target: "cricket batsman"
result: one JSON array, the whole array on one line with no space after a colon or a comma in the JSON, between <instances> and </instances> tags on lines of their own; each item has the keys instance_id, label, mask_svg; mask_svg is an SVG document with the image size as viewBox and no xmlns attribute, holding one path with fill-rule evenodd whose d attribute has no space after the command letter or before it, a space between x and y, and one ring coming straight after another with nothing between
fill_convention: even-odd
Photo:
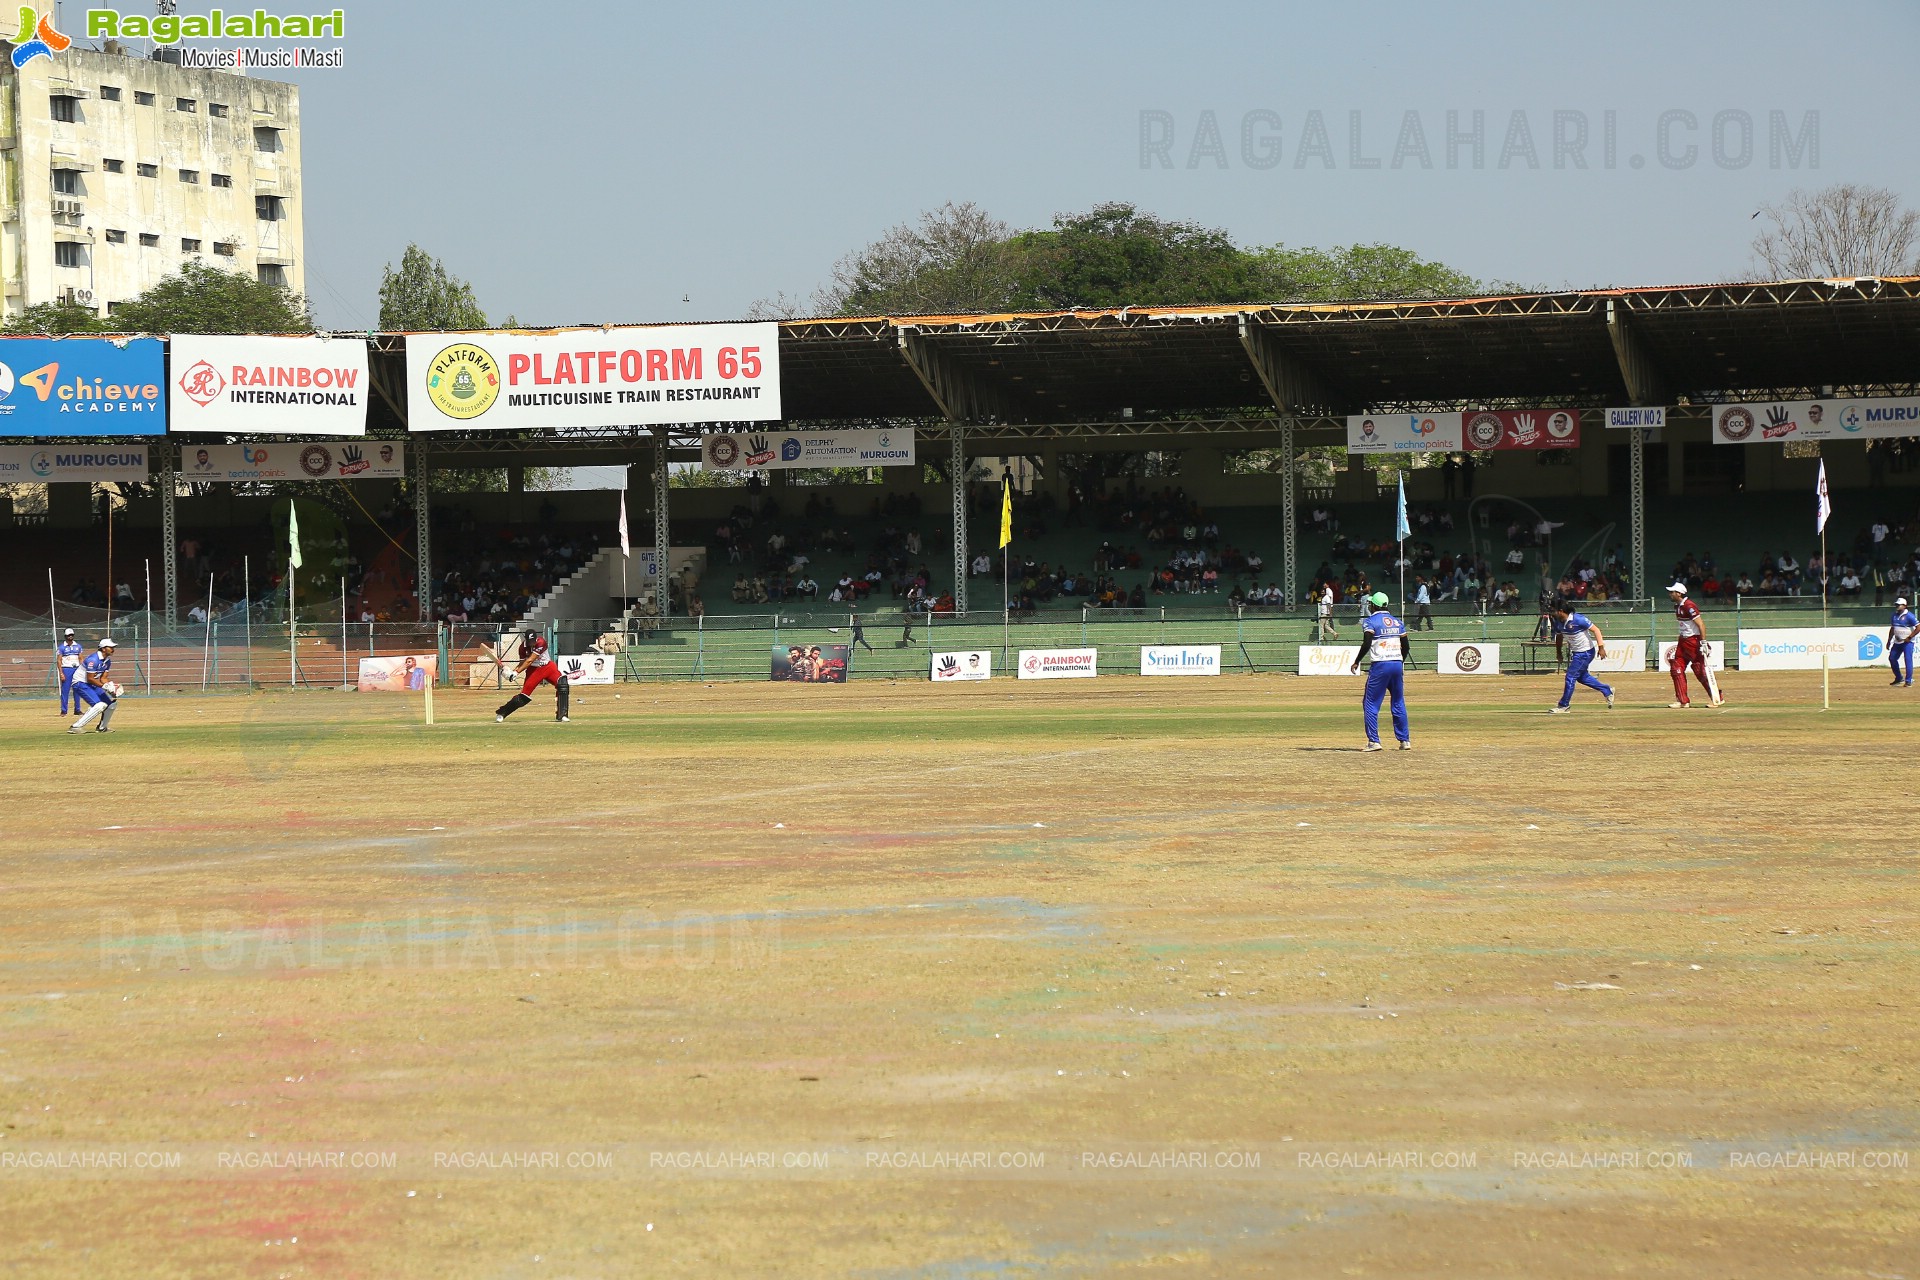
<instances>
[{"instance_id":1,"label":"cricket batsman","mask_svg":"<svg viewBox=\"0 0 1920 1280\"><path fill-rule=\"evenodd\" d=\"M1914 613L1905 597L1896 599L1887 642L1887 650L1893 676L1892 685L1913 687L1913 654L1916 631L1920 631L1920 618ZM1901 665L1904 658L1906 676L1902 680Z\"/></svg>"},{"instance_id":2,"label":"cricket batsman","mask_svg":"<svg viewBox=\"0 0 1920 1280\"><path fill-rule=\"evenodd\" d=\"M1667 705L1673 710L1690 707L1687 674L1690 667L1708 693L1711 707L1721 707L1723 703L1708 661L1707 639L1700 609L1689 598L1685 582L1675 581L1667 590L1674 603L1678 627L1678 641L1670 662L1670 671L1674 684L1677 700Z\"/></svg>"},{"instance_id":3,"label":"cricket batsman","mask_svg":"<svg viewBox=\"0 0 1920 1280\"><path fill-rule=\"evenodd\" d=\"M556 722L569 723L569 682L559 665L549 654L547 638L537 633L530 633L522 636L519 649L520 655L514 676L523 679L522 690L497 709L496 723L504 722L508 716L531 702L531 693L542 684L552 683L556 692Z\"/></svg>"},{"instance_id":4,"label":"cricket batsman","mask_svg":"<svg viewBox=\"0 0 1920 1280\"><path fill-rule=\"evenodd\" d=\"M1362 641L1349 671L1358 673L1361 663L1371 657L1363 703L1363 723L1368 741L1364 751L1380 751L1378 720L1382 698L1390 699L1393 728L1401 750L1411 750L1410 725L1405 701L1404 662L1407 655L1407 627L1387 611L1388 596L1376 591L1365 600L1371 611L1362 623Z\"/></svg>"},{"instance_id":5,"label":"cricket batsman","mask_svg":"<svg viewBox=\"0 0 1920 1280\"><path fill-rule=\"evenodd\" d=\"M69 714L69 707L72 700L72 688L82 662L83 648L76 638L75 631L67 627L62 640L56 646L60 685L60 699L59 714L64 717Z\"/></svg>"},{"instance_id":6,"label":"cricket batsman","mask_svg":"<svg viewBox=\"0 0 1920 1280\"><path fill-rule=\"evenodd\" d=\"M83 732L95 717L99 717L98 732L112 732L110 725L120 690L118 685L109 679L115 642L109 637L99 640L96 652L86 656L72 685L73 704L76 708L84 704L88 708L67 730L71 733Z\"/></svg>"}]
</instances>

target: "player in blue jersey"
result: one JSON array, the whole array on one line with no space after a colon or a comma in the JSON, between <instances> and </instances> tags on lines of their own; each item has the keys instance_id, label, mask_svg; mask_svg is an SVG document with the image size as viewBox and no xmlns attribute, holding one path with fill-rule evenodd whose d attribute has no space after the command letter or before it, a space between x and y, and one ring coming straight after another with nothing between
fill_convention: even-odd
<instances>
[{"instance_id":1,"label":"player in blue jersey","mask_svg":"<svg viewBox=\"0 0 1920 1280\"><path fill-rule=\"evenodd\" d=\"M1371 657L1363 703L1363 721L1367 739L1366 751L1382 751L1378 726L1380 706L1383 698L1391 698L1391 713L1395 736L1402 751L1411 749L1409 720L1405 701L1404 663L1408 656L1407 626L1387 611L1388 596L1376 591L1364 600L1370 611L1362 622L1362 641L1350 670L1357 674L1362 663Z\"/></svg>"},{"instance_id":2,"label":"player in blue jersey","mask_svg":"<svg viewBox=\"0 0 1920 1280\"><path fill-rule=\"evenodd\" d=\"M1913 654L1916 632L1920 630L1920 621L1904 596L1896 599L1888 637L1887 650L1894 677L1892 684L1913 687ZM1906 665L1904 680L1901 675L1902 659Z\"/></svg>"},{"instance_id":3,"label":"player in blue jersey","mask_svg":"<svg viewBox=\"0 0 1920 1280\"><path fill-rule=\"evenodd\" d=\"M72 688L82 660L83 648L77 640L73 629L68 627L56 649L60 687L60 699L59 714L64 717L69 714L69 707L72 700Z\"/></svg>"},{"instance_id":4,"label":"player in blue jersey","mask_svg":"<svg viewBox=\"0 0 1920 1280\"><path fill-rule=\"evenodd\" d=\"M1599 628L1584 615L1575 611L1564 600L1555 601L1550 611L1554 633L1567 641L1568 655L1564 692L1557 706L1552 709L1552 714L1563 714L1569 710L1577 683L1599 691L1610 709L1614 704L1614 691L1589 673L1593 660L1606 657L1604 638Z\"/></svg>"},{"instance_id":5,"label":"player in blue jersey","mask_svg":"<svg viewBox=\"0 0 1920 1280\"><path fill-rule=\"evenodd\" d=\"M99 640L97 651L84 659L72 687L75 705L85 704L88 709L69 727L68 732L82 732L96 716L100 719L98 732L109 732L116 696L109 687L112 683L109 679L115 642L109 637Z\"/></svg>"}]
</instances>

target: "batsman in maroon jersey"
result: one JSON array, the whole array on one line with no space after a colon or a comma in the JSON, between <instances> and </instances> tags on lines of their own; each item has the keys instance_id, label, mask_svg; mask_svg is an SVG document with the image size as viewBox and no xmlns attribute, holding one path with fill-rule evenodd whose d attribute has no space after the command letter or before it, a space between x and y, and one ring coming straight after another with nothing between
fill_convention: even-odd
<instances>
[{"instance_id":1,"label":"batsman in maroon jersey","mask_svg":"<svg viewBox=\"0 0 1920 1280\"><path fill-rule=\"evenodd\" d=\"M556 693L556 722L569 723L569 682L558 664L549 654L548 640L542 635L531 633L523 636L519 648L519 661L514 676L524 677L522 690L497 709L496 722L502 722L513 713L531 702L531 693L543 684L552 683Z\"/></svg>"},{"instance_id":2,"label":"batsman in maroon jersey","mask_svg":"<svg viewBox=\"0 0 1920 1280\"><path fill-rule=\"evenodd\" d=\"M1678 640L1669 663L1677 700L1669 705L1672 709L1690 707L1687 673L1691 670L1708 693L1710 705L1718 707L1723 704L1707 658L1705 632L1700 609L1689 599L1685 583L1676 580L1667 590L1675 605L1675 613L1678 624Z\"/></svg>"}]
</instances>

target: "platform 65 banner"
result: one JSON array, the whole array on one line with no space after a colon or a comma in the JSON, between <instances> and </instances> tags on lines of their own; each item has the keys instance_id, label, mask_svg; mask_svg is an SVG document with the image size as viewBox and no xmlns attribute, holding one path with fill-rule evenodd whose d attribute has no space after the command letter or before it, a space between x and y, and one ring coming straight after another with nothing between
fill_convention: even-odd
<instances>
[{"instance_id":1,"label":"platform 65 banner","mask_svg":"<svg viewBox=\"0 0 1920 1280\"><path fill-rule=\"evenodd\" d=\"M775 432L753 432L707 435L702 440L702 468L711 471L751 471L830 467L861 467L907 465L915 463L914 435L911 429Z\"/></svg>"},{"instance_id":2,"label":"platform 65 banner","mask_svg":"<svg viewBox=\"0 0 1920 1280\"><path fill-rule=\"evenodd\" d=\"M1920 398L1908 397L1717 405L1713 411L1713 438L1716 443L1738 444L1805 439L1879 438L1920 436Z\"/></svg>"},{"instance_id":3,"label":"platform 65 banner","mask_svg":"<svg viewBox=\"0 0 1920 1280\"><path fill-rule=\"evenodd\" d=\"M165 432L163 343L157 339L69 338L0 338L0 436L96 436L159 435Z\"/></svg>"},{"instance_id":4,"label":"platform 65 banner","mask_svg":"<svg viewBox=\"0 0 1920 1280\"><path fill-rule=\"evenodd\" d=\"M1348 449L1349 453L1370 453L1456 451L1461 449L1461 419L1458 413L1404 414L1353 415L1347 418Z\"/></svg>"},{"instance_id":5,"label":"platform 65 banner","mask_svg":"<svg viewBox=\"0 0 1920 1280\"><path fill-rule=\"evenodd\" d=\"M168 427L173 432L215 432L231 434L363 435L366 427L368 360L366 341L357 338L192 336L179 334L172 339Z\"/></svg>"},{"instance_id":6,"label":"platform 65 banner","mask_svg":"<svg viewBox=\"0 0 1920 1280\"><path fill-rule=\"evenodd\" d=\"M704 422L765 422L782 418L776 323L760 323L599 328L535 333L412 334L407 338L408 424L410 431L624 426Z\"/></svg>"},{"instance_id":7,"label":"platform 65 banner","mask_svg":"<svg viewBox=\"0 0 1920 1280\"><path fill-rule=\"evenodd\" d=\"M1581 415L1579 411L1547 408L1515 411L1477 411L1463 415L1462 434L1465 448L1472 450L1531 450L1578 447L1580 436Z\"/></svg>"},{"instance_id":8,"label":"platform 65 banner","mask_svg":"<svg viewBox=\"0 0 1920 1280\"><path fill-rule=\"evenodd\" d=\"M0 446L0 484L38 484L72 482L147 482L150 478L148 448L142 445L108 447L71 445L45 447L33 445Z\"/></svg>"},{"instance_id":9,"label":"platform 65 banner","mask_svg":"<svg viewBox=\"0 0 1920 1280\"><path fill-rule=\"evenodd\" d=\"M303 441L234 445L184 445L181 450L179 474L185 479L201 481L256 482L327 479L391 480L405 478L405 446L395 441L361 439L340 441Z\"/></svg>"}]
</instances>

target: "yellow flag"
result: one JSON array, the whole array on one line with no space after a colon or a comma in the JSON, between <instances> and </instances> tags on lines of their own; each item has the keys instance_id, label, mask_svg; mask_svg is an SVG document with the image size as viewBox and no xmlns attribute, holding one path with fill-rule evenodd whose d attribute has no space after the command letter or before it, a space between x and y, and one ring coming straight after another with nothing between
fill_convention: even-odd
<instances>
[{"instance_id":1,"label":"yellow flag","mask_svg":"<svg viewBox=\"0 0 1920 1280\"><path fill-rule=\"evenodd\" d=\"M1010 544L1012 536L1012 505L1010 480L1003 480L1003 504L999 547L1003 549Z\"/></svg>"}]
</instances>

